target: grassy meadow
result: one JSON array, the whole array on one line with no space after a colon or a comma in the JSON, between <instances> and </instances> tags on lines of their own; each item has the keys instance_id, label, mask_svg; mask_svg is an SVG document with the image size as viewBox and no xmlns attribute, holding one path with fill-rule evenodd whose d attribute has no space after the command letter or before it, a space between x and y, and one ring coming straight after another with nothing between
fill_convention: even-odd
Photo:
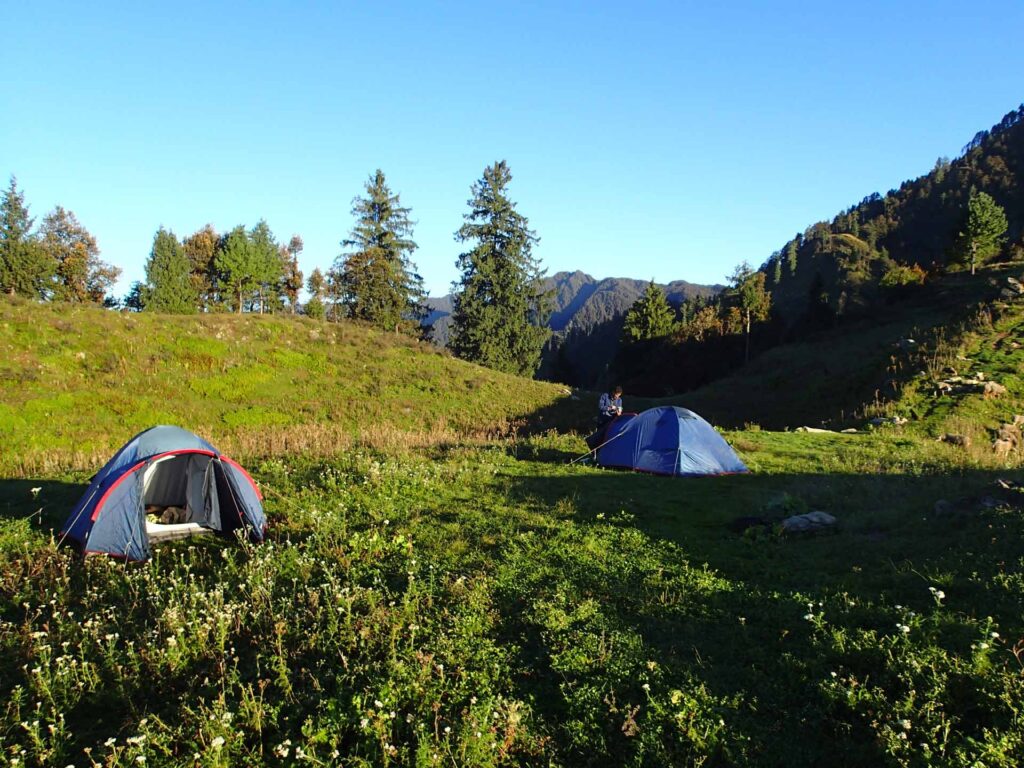
<instances>
[{"instance_id":1,"label":"grassy meadow","mask_svg":"<svg viewBox=\"0 0 1024 768\"><path fill-rule=\"evenodd\" d=\"M0 478L0 764L23 766L500 766L798 766L1015 766L1024 762L1024 563L1019 456L996 457L979 446L987 428L1020 407L1017 385L998 403L970 397L944 408L923 384L889 407L915 411L917 422L849 435L744 430L725 433L753 474L701 479L662 478L568 463L586 450L581 437L592 402L570 400L559 387L500 376L393 337L349 325L325 326L287 318L153 318L0 304L0 422L6 439ZM77 556L56 544L53 533L106 455L140 429L160 421L179 422L238 455L264 490L271 534L260 547L208 537L162 546L144 566ZM994 371L999 334L1014 334L1009 313L948 349ZM835 529L815 535L783 535L775 523L787 514L824 509L839 519ZM979 444L967 451L935 440L933 433L953 417L978 425Z\"/></svg>"}]
</instances>

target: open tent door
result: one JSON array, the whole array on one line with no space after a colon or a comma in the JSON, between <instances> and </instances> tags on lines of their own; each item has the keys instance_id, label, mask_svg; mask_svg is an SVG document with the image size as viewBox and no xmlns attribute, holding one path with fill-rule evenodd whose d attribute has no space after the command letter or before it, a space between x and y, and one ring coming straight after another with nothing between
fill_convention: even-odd
<instances>
[{"instance_id":1,"label":"open tent door","mask_svg":"<svg viewBox=\"0 0 1024 768\"><path fill-rule=\"evenodd\" d=\"M216 488L220 505L220 530L226 534L232 533L239 528L244 527L248 529L250 540L262 542L266 525L266 520L262 510L262 504L257 491L249 475L237 465L223 457L214 462L214 474L216 478Z\"/></svg>"}]
</instances>

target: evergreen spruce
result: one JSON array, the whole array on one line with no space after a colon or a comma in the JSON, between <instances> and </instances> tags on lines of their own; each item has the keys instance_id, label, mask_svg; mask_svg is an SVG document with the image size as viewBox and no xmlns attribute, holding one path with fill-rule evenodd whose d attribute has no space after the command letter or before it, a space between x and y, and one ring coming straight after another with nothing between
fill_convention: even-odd
<instances>
[{"instance_id":1,"label":"evergreen spruce","mask_svg":"<svg viewBox=\"0 0 1024 768\"><path fill-rule=\"evenodd\" d=\"M387 329L417 330L422 316L423 283L409 257L418 246L412 239L413 225L409 217L410 209L401 206L399 195L393 194L387 185L384 173L378 169L366 182L366 197L354 199L351 213L357 219L349 237L341 242L342 247L350 250L339 257L332 269L347 316Z\"/></svg>"},{"instance_id":2,"label":"evergreen spruce","mask_svg":"<svg viewBox=\"0 0 1024 768\"><path fill-rule=\"evenodd\" d=\"M281 291L285 297L292 313L296 312L300 293L303 286L303 272L299 269L298 258L304 247L302 238L298 235L293 235L287 247L282 247L281 254L283 269L283 274L281 286Z\"/></svg>"},{"instance_id":3,"label":"evergreen spruce","mask_svg":"<svg viewBox=\"0 0 1024 768\"><path fill-rule=\"evenodd\" d=\"M787 242L786 251L786 259L789 273L791 276L796 274L798 262L799 240L799 235L788 243Z\"/></svg>"},{"instance_id":4,"label":"evergreen spruce","mask_svg":"<svg viewBox=\"0 0 1024 768\"><path fill-rule=\"evenodd\" d=\"M54 263L31 232L33 221L24 200L24 194L18 191L15 177L11 177L9 185L0 199L0 292L37 298L47 298L54 271Z\"/></svg>"},{"instance_id":5,"label":"evergreen spruce","mask_svg":"<svg viewBox=\"0 0 1024 768\"><path fill-rule=\"evenodd\" d=\"M141 302L144 310L176 314L189 314L197 311L198 296L191 280L191 265L181 245L175 235L161 227L156 234L150 255L146 265L146 285L142 291Z\"/></svg>"},{"instance_id":6,"label":"evergreen spruce","mask_svg":"<svg viewBox=\"0 0 1024 768\"><path fill-rule=\"evenodd\" d=\"M235 313L242 313L248 300L252 298L260 284L261 274L260 261L262 256L253 245L249 234L242 225L238 225L224 237L215 259L215 266L221 278L225 292L231 296Z\"/></svg>"},{"instance_id":7,"label":"evergreen spruce","mask_svg":"<svg viewBox=\"0 0 1024 768\"><path fill-rule=\"evenodd\" d=\"M254 273L253 278L256 287L257 301L260 314L266 312L269 304L275 309L280 307L279 287L284 275L284 266L280 257L278 244L266 221L261 219L253 228L249 234L252 251Z\"/></svg>"},{"instance_id":8,"label":"evergreen spruce","mask_svg":"<svg viewBox=\"0 0 1024 768\"><path fill-rule=\"evenodd\" d=\"M638 298L626 313L623 327L622 338L626 343L665 337L672 333L675 326L675 314L668 302L664 291L652 280L642 296Z\"/></svg>"},{"instance_id":9,"label":"evergreen spruce","mask_svg":"<svg viewBox=\"0 0 1024 768\"><path fill-rule=\"evenodd\" d=\"M748 263L744 262L736 267L732 275L728 278L732 284L730 291L730 305L739 309L745 335L745 362L749 361L751 328L753 322L767 319L771 304L771 296L766 290L766 274L761 271L754 271Z\"/></svg>"},{"instance_id":10,"label":"evergreen spruce","mask_svg":"<svg viewBox=\"0 0 1024 768\"><path fill-rule=\"evenodd\" d=\"M457 242L472 243L472 248L459 256L457 265L462 274L455 288L450 348L459 357L497 369L521 375L531 375L536 371L549 330L545 327L546 297L541 289L542 269L532 255L532 247L539 239L529 228L527 219L515 210L515 204L508 199L506 190L512 176L504 160L485 169L482 178L473 185L470 212L464 215L465 222L455 235Z\"/></svg>"},{"instance_id":11,"label":"evergreen spruce","mask_svg":"<svg viewBox=\"0 0 1024 768\"><path fill-rule=\"evenodd\" d=\"M960 254L963 261L969 261L972 275L975 274L976 264L984 263L999 253L1008 224L1004 210L986 192L971 194L968 204L968 212L965 230L961 234Z\"/></svg>"}]
</instances>

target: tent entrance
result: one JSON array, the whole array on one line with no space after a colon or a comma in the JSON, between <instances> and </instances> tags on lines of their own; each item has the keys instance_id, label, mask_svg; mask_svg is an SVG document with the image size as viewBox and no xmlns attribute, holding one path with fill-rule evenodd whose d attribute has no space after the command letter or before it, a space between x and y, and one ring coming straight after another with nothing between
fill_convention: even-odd
<instances>
[{"instance_id":1,"label":"tent entrance","mask_svg":"<svg viewBox=\"0 0 1024 768\"><path fill-rule=\"evenodd\" d=\"M219 465L212 456L202 453L183 453L159 458L144 469L142 477L141 494L146 520L146 533L151 542L177 539L221 529L221 520L217 477Z\"/></svg>"}]
</instances>

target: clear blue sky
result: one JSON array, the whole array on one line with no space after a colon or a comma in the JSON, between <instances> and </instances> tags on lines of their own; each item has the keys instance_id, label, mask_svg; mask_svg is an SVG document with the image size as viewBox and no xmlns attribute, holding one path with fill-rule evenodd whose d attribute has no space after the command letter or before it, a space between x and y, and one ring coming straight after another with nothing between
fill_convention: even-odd
<instances>
[{"instance_id":1,"label":"clear blue sky","mask_svg":"<svg viewBox=\"0 0 1024 768\"><path fill-rule=\"evenodd\" d=\"M758 264L796 232L863 198L928 171L939 156L955 156L969 139L1024 101L1024 2L880 2L850 3L739 2L287 3L12 3L1 5L0 176L15 174L37 218L58 203L72 210L98 239L104 258L125 269L118 293L141 276L155 230L163 224L183 236L210 222L221 231L265 218L281 240L296 232L305 239L304 270L330 265L351 225L350 203L374 168L381 167L417 222L415 259L432 294L448 292L459 247L453 240L473 183L488 163L505 158L513 171L512 196L543 240L536 253L551 272L580 268L595 275L718 282L742 259Z\"/></svg>"}]
</instances>

